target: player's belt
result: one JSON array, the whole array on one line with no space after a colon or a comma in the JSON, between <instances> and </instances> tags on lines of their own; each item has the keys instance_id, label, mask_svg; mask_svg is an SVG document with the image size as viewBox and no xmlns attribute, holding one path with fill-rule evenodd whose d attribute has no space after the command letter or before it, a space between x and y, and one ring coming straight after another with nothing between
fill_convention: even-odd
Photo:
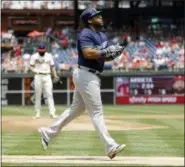
<instances>
[{"instance_id":1,"label":"player's belt","mask_svg":"<svg viewBox=\"0 0 185 167\"><path fill-rule=\"evenodd\" d=\"M79 69L83 69L84 70L92 73L98 76L99 77L100 76L100 72L96 70L89 68L79 65L78 66Z\"/></svg>"},{"instance_id":2,"label":"player's belt","mask_svg":"<svg viewBox=\"0 0 185 167\"><path fill-rule=\"evenodd\" d=\"M51 73L44 73L40 72L36 74L45 75L49 75Z\"/></svg>"}]
</instances>

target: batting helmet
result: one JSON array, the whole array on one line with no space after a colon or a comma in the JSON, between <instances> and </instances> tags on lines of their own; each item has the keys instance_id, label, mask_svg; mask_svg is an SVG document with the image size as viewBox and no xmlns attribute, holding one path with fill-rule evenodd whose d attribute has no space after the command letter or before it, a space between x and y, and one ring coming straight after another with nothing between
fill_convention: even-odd
<instances>
[{"instance_id":1,"label":"batting helmet","mask_svg":"<svg viewBox=\"0 0 185 167\"><path fill-rule=\"evenodd\" d=\"M46 52L46 44L43 42L42 41L39 45L38 49L36 50L41 53L43 52Z\"/></svg>"},{"instance_id":2,"label":"batting helmet","mask_svg":"<svg viewBox=\"0 0 185 167\"><path fill-rule=\"evenodd\" d=\"M94 8L89 8L85 10L85 12L84 10L80 16L81 19L84 20L84 21L89 19L95 16L100 14L102 11L98 11Z\"/></svg>"}]
</instances>

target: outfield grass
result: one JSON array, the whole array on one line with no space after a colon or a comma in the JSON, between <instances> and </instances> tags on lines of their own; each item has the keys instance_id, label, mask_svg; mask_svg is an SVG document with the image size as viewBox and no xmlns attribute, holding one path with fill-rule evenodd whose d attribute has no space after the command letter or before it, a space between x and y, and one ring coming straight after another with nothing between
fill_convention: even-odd
<instances>
[{"instance_id":1,"label":"outfield grass","mask_svg":"<svg viewBox=\"0 0 185 167\"><path fill-rule=\"evenodd\" d=\"M184 114L184 105L130 105L115 105L117 106L109 105L104 105L104 113L107 114L122 114L148 114L146 115L153 114L169 114L167 115L174 114ZM18 115L16 116L23 115L34 115L34 110L33 106L5 106L7 107L2 107L2 116L7 115ZM66 108L67 110L67 106L64 106L56 105L56 111L58 114L62 113ZM47 106L42 106L42 110L41 114L44 115L48 115L49 112Z\"/></svg>"},{"instance_id":2,"label":"outfield grass","mask_svg":"<svg viewBox=\"0 0 185 167\"><path fill-rule=\"evenodd\" d=\"M49 149L47 151L43 151L40 144L40 139L37 133L2 133L2 154L5 155L77 155L81 156L90 155L96 156L100 155L104 155L103 145L102 145L94 132L83 131L85 132L64 132L51 142ZM124 152L120 153L120 155L125 156L180 156L180 157L184 156L184 144L183 139L184 137L183 133L176 132L173 128L171 131L167 129L168 130L148 130L139 132L135 131L129 132L110 132L112 136L116 139L117 142L122 143L126 143L127 147Z\"/></svg>"},{"instance_id":3,"label":"outfield grass","mask_svg":"<svg viewBox=\"0 0 185 167\"><path fill-rule=\"evenodd\" d=\"M104 106L104 111L105 115L124 115L121 117L121 121L128 121L140 123L145 123L155 125L167 126L167 128L144 130L116 131L110 131L110 133L113 137L118 143L123 143L127 144L127 148L118 155L123 156L161 156L184 157L184 118L174 118L169 115L184 115L184 105L140 105L130 106L124 105L126 106ZM103 146L96 134L95 131L64 131L50 143L48 151L43 151L41 147L40 141L40 137L37 131L31 132L8 132L5 130L3 130L2 135L2 155L65 155L92 156L104 156L104 151ZM22 115L33 116L34 114L33 106L22 107L12 106L2 107L2 116L18 116ZM151 119L143 118L131 118L127 119L123 117L128 114L139 115L166 115L170 118L149 118ZM56 106L58 114L68 107L65 106ZM46 106L43 107L42 115L47 116L48 114L48 110ZM2 163L6 166L11 165L11 163ZM35 167L39 164L34 164ZM53 164L53 165L57 166L57 164ZM52 164L47 164L51 166Z\"/></svg>"}]
</instances>

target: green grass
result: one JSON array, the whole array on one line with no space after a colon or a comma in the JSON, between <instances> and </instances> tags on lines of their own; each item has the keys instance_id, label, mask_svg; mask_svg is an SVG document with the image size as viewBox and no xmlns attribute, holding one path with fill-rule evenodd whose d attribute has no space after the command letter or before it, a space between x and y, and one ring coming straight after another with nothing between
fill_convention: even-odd
<instances>
[{"instance_id":1,"label":"green grass","mask_svg":"<svg viewBox=\"0 0 185 167\"><path fill-rule=\"evenodd\" d=\"M125 114L169 114L167 115L174 114L183 114L184 112L184 106L182 105L131 105L133 106L127 105L123 105L125 106L119 105L114 106L112 105L108 105L104 106L104 113L107 114L116 114L114 115ZM33 106L5 106L7 107L2 107L2 115L18 115L16 116L23 115L34 115L34 110ZM58 114L62 113L68 107L64 106L56 106L56 110ZM48 115L48 111L49 113L47 106L43 106L42 109L42 115Z\"/></svg>"},{"instance_id":2,"label":"green grass","mask_svg":"<svg viewBox=\"0 0 185 167\"><path fill-rule=\"evenodd\" d=\"M118 155L123 156L161 156L184 157L184 119L180 118L179 119L169 117L169 119L157 118L152 118L148 119L144 118L136 119L128 119L121 117L120 121L127 121L150 124L155 125L167 126L169 128L159 129L142 130L120 131L110 131L111 136L119 143L123 143L127 144L127 148ZM63 132L51 142L47 151L43 151L41 147L40 141L40 137L37 132L7 132L3 129L2 136L2 155L63 155L68 156L72 155L85 156L103 156L104 154L103 144L102 144L94 131L65 131ZM104 106L105 115L113 114L120 115L131 114L136 115L145 114L149 115L153 114L172 115L184 115L184 105L140 105L130 106L124 105L126 106ZM14 106L2 107L2 116L10 116L14 115L17 116L24 115L33 116L34 114L33 106L20 107ZM66 109L66 106L57 106L57 112L59 113ZM47 106L43 107L42 115L48 115L48 111ZM10 166L14 163L3 163L4 166ZM46 166L43 164L33 164L36 166ZM52 166L57 166L57 164L46 164ZM24 164L17 164L17 166L23 166ZM67 167L67 164L62 164ZM25 164L27 166L29 164Z\"/></svg>"},{"instance_id":3,"label":"green grass","mask_svg":"<svg viewBox=\"0 0 185 167\"><path fill-rule=\"evenodd\" d=\"M23 133L2 133L2 154L5 155L66 155L73 156L71 155L86 156L97 156L104 155L104 151L103 146L100 142L95 132L90 132L86 131L82 132L68 132L64 131L64 132L52 141L48 150L44 152L41 147L40 140L38 133L31 133L27 134ZM177 156L181 157L184 156L184 141L183 143L184 134L173 130L168 129L162 130L154 130L132 131L127 131L123 132L115 131L110 131L110 134L115 138L118 143L126 143L127 147L124 152L120 153L120 155L125 156Z\"/></svg>"}]
</instances>

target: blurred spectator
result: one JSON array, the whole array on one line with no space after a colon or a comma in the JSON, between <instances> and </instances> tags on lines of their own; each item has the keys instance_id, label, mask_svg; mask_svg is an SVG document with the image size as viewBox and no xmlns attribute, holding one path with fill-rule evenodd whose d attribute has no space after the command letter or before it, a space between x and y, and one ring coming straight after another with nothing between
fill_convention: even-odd
<instances>
[{"instance_id":1,"label":"blurred spectator","mask_svg":"<svg viewBox=\"0 0 185 167\"><path fill-rule=\"evenodd\" d=\"M1 46L6 47L13 47L13 45L17 44L17 40L15 36L13 35L13 31L10 30L6 32L1 32Z\"/></svg>"},{"instance_id":2,"label":"blurred spectator","mask_svg":"<svg viewBox=\"0 0 185 167\"><path fill-rule=\"evenodd\" d=\"M3 70L6 72L15 72L17 70L17 66L15 65L17 65L16 60L16 58L12 58L9 56L8 55L5 59L4 63L3 64Z\"/></svg>"},{"instance_id":3,"label":"blurred spectator","mask_svg":"<svg viewBox=\"0 0 185 167\"><path fill-rule=\"evenodd\" d=\"M144 63L144 69L149 70L153 70L153 66L152 59L151 58L147 58L145 62Z\"/></svg>"},{"instance_id":4,"label":"blurred spectator","mask_svg":"<svg viewBox=\"0 0 185 167\"><path fill-rule=\"evenodd\" d=\"M27 50L26 49L22 57L23 63L23 69L24 73L27 73L29 70L30 59L31 55L29 54Z\"/></svg>"},{"instance_id":5,"label":"blurred spectator","mask_svg":"<svg viewBox=\"0 0 185 167\"><path fill-rule=\"evenodd\" d=\"M128 58L129 56L128 52L124 51L123 52L119 57L114 60L112 64L112 68L114 71L117 70L122 70L120 71L124 70L128 71L129 69L129 64L130 66Z\"/></svg>"},{"instance_id":6,"label":"blurred spectator","mask_svg":"<svg viewBox=\"0 0 185 167\"><path fill-rule=\"evenodd\" d=\"M178 59L178 60L174 66L174 69L177 70L183 70L184 68L184 55L179 55L177 59Z\"/></svg>"},{"instance_id":7,"label":"blurred spectator","mask_svg":"<svg viewBox=\"0 0 185 167\"><path fill-rule=\"evenodd\" d=\"M168 67L165 57L160 56L156 56L156 58L154 58L153 62L154 60L154 67L156 71L160 70L161 69L167 69Z\"/></svg>"},{"instance_id":8,"label":"blurred spectator","mask_svg":"<svg viewBox=\"0 0 185 167\"><path fill-rule=\"evenodd\" d=\"M73 9L73 1L63 1L57 0L57 1L62 3L61 6L62 9Z\"/></svg>"},{"instance_id":9,"label":"blurred spectator","mask_svg":"<svg viewBox=\"0 0 185 167\"><path fill-rule=\"evenodd\" d=\"M24 68L24 63L22 59L22 57L15 57L16 65L16 70L14 71L19 72L23 72Z\"/></svg>"},{"instance_id":10,"label":"blurred spectator","mask_svg":"<svg viewBox=\"0 0 185 167\"><path fill-rule=\"evenodd\" d=\"M157 35L152 33L148 34L148 32L142 32L141 35L136 35L132 28L124 26L120 29L115 29L111 23L109 23L106 31L112 43L121 43L125 37L129 38L129 44L124 51L118 58L113 61L105 63L105 69L110 70L123 70L127 71L132 70L137 70L141 71L146 70L160 70L164 69L173 70L184 70L184 39L180 36L174 35L162 36L161 34ZM11 71L9 65L14 63L12 61L18 62L14 69L21 71L28 72L28 68L27 63L31 54L25 51L21 53L21 50L30 46L32 51L40 40L46 40L50 39L49 45L52 53L55 57L56 66L58 70L72 70L77 64L78 52L77 54L76 46L77 30L66 26L62 27L53 29L49 27L46 32L47 36L39 38L35 37L29 38L24 39L22 45L18 44L19 39L14 36L12 31L5 32L1 32L2 40L2 44L10 44L12 48L10 53L13 54L8 58L3 53L1 57L3 69L6 71ZM15 57L19 57L19 59L15 59ZM23 61L21 68L21 60ZM47 4L51 1L47 1ZM55 3L62 2L60 1Z\"/></svg>"},{"instance_id":11,"label":"blurred spectator","mask_svg":"<svg viewBox=\"0 0 185 167\"><path fill-rule=\"evenodd\" d=\"M40 1L34 0L32 3L33 10L34 9L42 9L44 5L45 2L44 1Z\"/></svg>"},{"instance_id":12,"label":"blurred spectator","mask_svg":"<svg viewBox=\"0 0 185 167\"><path fill-rule=\"evenodd\" d=\"M5 52L0 56L2 56L1 59L2 60L4 61L1 61L1 66L3 67L0 69L4 72L7 72L7 67L9 63L10 57L10 52Z\"/></svg>"},{"instance_id":13,"label":"blurred spectator","mask_svg":"<svg viewBox=\"0 0 185 167\"><path fill-rule=\"evenodd\" d=\"M47 4L47 9L61 9L62 8L61 3L60 1L48 1Z\"/></svg>"},{"instance_id":14,"label":"blurred spectator","mask_svg":"<svg viewBox=\"0 0 185 167\"><path fill-rule=\"evenodd\" d=\"M33 7L33 1L25 1L24 4L24 9L32 9Z\"/></svg>"},{"instance_id":15,"label":"blurred spectator","mask_svg":"<svg viewBox=\"0 0 185 167\"><path fill-rule=\"evenodd\" d=\"M2 8L5 9L47 9L51 10L54 9L73 9L73 1L63 1L59 0L51 1L45 1L31 0L23 1L25 0L18 1L20 0L15 0L11 1L2 1Z\"/></svg>"},{"instance_id":16,"label":"blurred spectator","mask_svg":"<svg viewBox=\"0 0 185 167\"><path fill-rule=\"evenodd\" d=\"M24 7L24 1L12 1L11 6L10 8L13 9L23 9Z\"/></svg>"},{"instance_id":17,"label":"blurred spectator","mask_svg":"<svg viewBox=\"0 0 185 167\"><path fill-rule=\"evenodd\" d=\"M55 64L57 72L58 71L62 71L60 70L65 71L70 71L71 70L71 66L67 63L65 63L64 59L61 58L63 57L58 56L60 55L56 53L54 57Z\"/></svg>"},{"instance_id":18,"label":"blurred spectator","mask_svg":"<svg viewBox=\"0 0 185 167\"><path fill-rule=\"evenodd\" d=\"M15 51L14 56L17 56L15 57L21 56L21 45L19 44L17 45L16 46L15 44L14 53Z\"/></svg>"},{"instance_id":19,"label":"blurred spectator","mask_svg":"<svg viewBox=\"0 0 185 167\"><path fill-rule=\"evenodd\" d=\"M10 9L11 8L12 2L10 1L2 1L2 9Z\"/></svg>"}]
</instances>

